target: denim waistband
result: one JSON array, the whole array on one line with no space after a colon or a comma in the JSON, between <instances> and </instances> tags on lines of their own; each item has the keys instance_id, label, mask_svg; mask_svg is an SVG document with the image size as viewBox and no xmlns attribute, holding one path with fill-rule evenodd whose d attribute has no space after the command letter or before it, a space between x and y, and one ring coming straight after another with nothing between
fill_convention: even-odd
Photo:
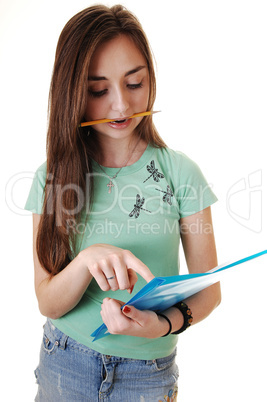
<instances>
[{"instance_id":1,"label":"denim waistband","mask_svg":"<svg viewBox=\"0 0 267 402\"><path fill-rule=\"evenodd\" d=\"M55 344L59 346L60 349L64 350L66 347L67 341L69 337L62 332L54 326L49 317L43 327L45 335L49 338L49 340L54 342Z\"/></svg>"},{"instance_id":2,"label":"denim waistband","mask_svg":"<svg viewBox=\"0 0 267 402\"><path fill-rule=\"evenodd\" d=\"M138 361L141 359L135 359L124 357L114 356L103 354L92 349L85 345L81 344L72 338L65 334L53 325L49 317L44 325L44 333L47 338L61 349L64 350L67 346L73 349L79 350L79 351L95 357L98 357L103 360L110 362L117 362L134 361L134 360ZM151 360L143 360L147 364L151 364L156 361L162 363L164 363L176 356L176 348L170 355L165 357Z\"/></svg>"}]
</instances>

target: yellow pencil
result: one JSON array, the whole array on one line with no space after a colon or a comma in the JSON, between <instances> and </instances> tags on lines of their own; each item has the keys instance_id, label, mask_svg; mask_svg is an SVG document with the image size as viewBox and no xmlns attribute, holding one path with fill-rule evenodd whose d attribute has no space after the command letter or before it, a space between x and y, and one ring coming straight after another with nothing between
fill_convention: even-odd
<instances>
[{"instance_id":1,"label":"yellow pencil","mask_svg":"<svg viewBox=\"0 0 267 402\"><path fill-rule=\"evenodd\" d=\"M104 123L112 122L116 120L116 118L114 119L102 119L88 122L84 122L80 124L80 127L90 126L92 125ZM146 116L151 115L155 113L157 113L160 111L145 111L147 112L142 112L134 114L131 116L126 119L128 119L138 117Z\"/></svg>"}]
</instances>

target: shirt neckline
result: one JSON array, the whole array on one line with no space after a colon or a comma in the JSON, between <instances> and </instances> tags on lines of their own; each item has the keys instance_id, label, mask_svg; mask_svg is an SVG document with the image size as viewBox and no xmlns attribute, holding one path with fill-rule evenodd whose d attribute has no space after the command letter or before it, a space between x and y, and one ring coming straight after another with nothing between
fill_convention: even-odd
<instances>
[{"instance_id":1,"label":"shirt neckline","mask_svg":"<svg viewBox=\"0 0 267 402\"><path fill-rule=\"evenodd\" d=\"M119 176L124 176L132 174L136 172L145 166L148 162L148 161L152 156L155 151L156 148L148 144L147 147L142 155L139 159L138 161L131 165L123 167L119 173ZM103 169L107 175L111 176L115 175L119 168L111 168L100 165L94 160L92 158L92 167L94 172L99 172L103 173Z\"/></svg>"}]
</instances>

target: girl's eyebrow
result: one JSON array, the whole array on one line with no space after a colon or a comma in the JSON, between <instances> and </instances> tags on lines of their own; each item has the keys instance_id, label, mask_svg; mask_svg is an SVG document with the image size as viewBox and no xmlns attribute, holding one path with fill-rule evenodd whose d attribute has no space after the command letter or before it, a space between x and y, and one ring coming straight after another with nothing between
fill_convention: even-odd
<instances>
[{"instance_id":1,"label":"girl's eyebrow","mask_svg":"<svg viewBox=\"0 0 267 402\"><path fill-rule=\"evenodd\" d=\"M125 73L124 77L126 77L135 73L147 67L145 65L141 65ZM88 81L94 81L109 80L106 77L102 76L88 76Z\"/></svg>"},{"instance_id":2,"label":"girl's eyebrow","mask_svg":"<svg viewBox=\"0 0 267 402\"><path fill-rule=\"evenodd\" d=\"M139 66L134 69L127 72L126 71L125 77L126 77L135 73L147 67L145 65L141 65Z\"/></svg>"}]
</instances>

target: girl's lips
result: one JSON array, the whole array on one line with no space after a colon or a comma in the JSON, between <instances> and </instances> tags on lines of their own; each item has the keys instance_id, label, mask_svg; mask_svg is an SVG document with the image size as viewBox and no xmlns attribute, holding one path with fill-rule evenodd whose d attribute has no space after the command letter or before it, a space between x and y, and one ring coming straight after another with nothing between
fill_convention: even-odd
<instances>
[{"instance_id":1,"label":"girl's lips","mask_svg":"<svg viewBox=\"0 0 267 402\"><path fill-rule=\"evenodd\" d=\"M118 120L111 122L107 123L109 126L115 129L124 129L128 127L131 123L131 120L133 119L118 119Z\"/></svg>"}]
</instances>

